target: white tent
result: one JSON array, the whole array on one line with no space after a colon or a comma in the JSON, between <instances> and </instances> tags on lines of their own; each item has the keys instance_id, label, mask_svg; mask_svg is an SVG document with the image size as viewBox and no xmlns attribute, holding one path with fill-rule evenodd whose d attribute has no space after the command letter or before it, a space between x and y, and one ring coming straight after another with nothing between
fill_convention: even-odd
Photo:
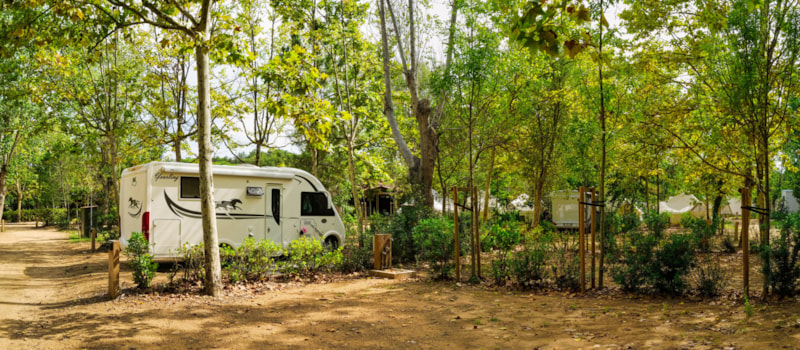
<instances>
[{"instance_id":1,"label":"white tent","mask_svg":"<svg viewBox=\"0 0 800 350\"><path fill-rule=\"evenodd\" d=\"M679 194L681 195L674 196L665 201L659 202L659 211L662 213L670 213L670 224L675 225L679 225L681 216L685 213L690 213L693 217L703 218L706 214L706 206L693 195L689 194Z\"/></svg>"},{"instance_id":2,"label":"white tent","mask_svg":"<svg viewBox=\"0 0 800 350\"><path fill-rule=\"evenodd\" d=\"M800 204L793 194L793 190L785 190L787 189L781 191L781 196L782 204L788 213L794 213L800 211Z\"/></svg>"}]
</instances>

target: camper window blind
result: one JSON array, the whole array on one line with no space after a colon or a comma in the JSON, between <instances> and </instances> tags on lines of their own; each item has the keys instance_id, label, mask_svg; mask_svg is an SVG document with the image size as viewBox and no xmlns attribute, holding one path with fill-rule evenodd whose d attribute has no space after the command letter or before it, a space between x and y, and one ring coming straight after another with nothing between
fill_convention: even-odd
<instances>
[{"instance_id":1,"label":"camper window blind","mask_svg":"<svg viewBox=\"0 0 800 350\"><path fill-rule=\"evenodd\" d=\"M200 198L199 183L199 177L180 177L180 198Z\"/></svg>"}]
</instances>

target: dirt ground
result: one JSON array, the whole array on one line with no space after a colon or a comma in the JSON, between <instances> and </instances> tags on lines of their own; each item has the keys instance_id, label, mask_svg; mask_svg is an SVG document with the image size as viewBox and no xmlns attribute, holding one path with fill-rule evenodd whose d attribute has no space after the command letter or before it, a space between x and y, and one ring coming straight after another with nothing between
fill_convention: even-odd
<instances>
[{"instance_id":1,"label":"dirt ground","mask_svg":"<svg viewBox=\"0 0 800 350\"><path fill-rule=\"evenodd\" d=\"M754 316L746 317L741 301L724 297L714 300L631 296L606 292L588 292L584 295L539 292L535 293L495 291L485 286L457 285L451 282L399 281L361 277L317 284L269 283L253 286L228 288L221 299L186 294L132 295L130 271L122 271L123 296L116 300L107 299L107 253L90 253L88 243L70 243L65 233L23 225L6 225L7 232L0 234L0 349L231 349L292 348L325 349L329 348L490 349L633 349L654 348L677 349L800 349L800 304L797 300L765 303L754 302ZM166 280L163 272L158 281Z\"/></svg>"}]
</instances>

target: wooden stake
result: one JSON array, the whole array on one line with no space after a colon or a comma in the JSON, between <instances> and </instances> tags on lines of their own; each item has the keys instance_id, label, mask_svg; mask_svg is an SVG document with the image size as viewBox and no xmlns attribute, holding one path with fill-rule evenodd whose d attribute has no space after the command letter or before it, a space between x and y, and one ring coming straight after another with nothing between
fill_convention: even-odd
<instances>
[{"instance_id":1,"label":"wooden stake","mask_svg":"<svg viewBox=\"0 0 800 350\"><path fill-rule=\"evenodd\" d=\"M477 206L478 201L477 194L477 186L472 187L473 208L472 212L473 216L474 230L473 229L476 245L476 256L477 272L477 276L480 280L482 274L481 271L481 248L479 232L479 210Z\"/></svg>"},{"instance_id":2,"label":"wooden stake","mask_svg":"<svg viewBox=\"0 0 800 350\"><path fill-rule=\"evenodd\" d=\"M579 241L580 263L580 286L581 292L585 292L585 227L584 220L585 216L584 209L584 196L585 188L581 186L579 189Z\"/></svg>"},{"instance_id":3,"label":"wooden stake","mask_svg":"<svg viewBox=\"0 0 800 350\"><path fill-rule=\"evenodd\" d=\"M118 240L114 240L112 243L112 248L109 252L109 256L108 269L109 273L108 294L111 299L115 299L119 296L120 292L119 276L120 268L120 246Z\"/></svg>"},{"instance_id":4,"label":"wooden stake","mask_svg":"<svg viewBox=\"0 0 800 350\"><path fill-rule=\"evenodd\" d=\"M458 206L456 205L458 202L458 192L457 187L452 187L453 197L454 223L455 228L454 229L455 255L455 265L456 281L459 282L461 281L460 261L459 231L459 227Z\"/></svg>"},{"instance_id":5,"label":"wooden stake","mask_svg":"<svg viewBox=\"0 0 800 350\"><path fill-rule=\"evenodd\" d=\"M91 248L92 252L96 251L96 231L93 227L93 229L91 229Z\"/></svg>"},{"instance_id":6,"label":"wooden stake","mask_svg":"<svg viewBox=\"0 0 800 350\"><path fill-rule=\"evenodd\" d=\"M593 290L595 287L595 255L596 227L596 223L595 219L596 207L590 206L591 226L590 230L591 234L591 287ZM595 188L591 188L591 203L594 204L596 203L596 192Z\"/></svg>"},{"instance_id":7,"label":"wooden stake","mask_svg":"<svg viewBox=\"0 0 800 350\"><path fill-rule=\"evenodd\" d=\"M745 208L750 206L751 202L751 192L750 188L746 187L741 189L742 205L742 225L741 238L743 254L743 291L746 298L749 294L749 232L750 210Z\"/></svg>"}]
</instances>

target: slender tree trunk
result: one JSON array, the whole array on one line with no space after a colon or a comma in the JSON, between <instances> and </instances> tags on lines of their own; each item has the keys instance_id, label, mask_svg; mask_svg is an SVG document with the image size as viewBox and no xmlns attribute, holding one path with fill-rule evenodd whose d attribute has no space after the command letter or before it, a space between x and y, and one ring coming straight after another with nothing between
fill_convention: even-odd
<instances>
[{"instance_id":1,"label":"slender tree trunk","mask_svg":"<svg viewBox=\"0 0 800 350\"><path fill-rule=\"evenodd\" d=\"M482 221L484 222L488 221L489 205L491 193L491 185L495 163L495 157L496 147L492 147L490 153L490 165L489 170L487 174L487 179L486 183L485 190L483 217Z\"/></svg>"},{"instance_id":2,"label":"slender tree trunk","mask_svg":"<svg viewBox=\"0 0 800 350\"><path fill-rule=\"evenodd\" d=\"M197 63L198 87L198 144L199 154L201 210L204 242L205 262L205 274L204 289L207 294L216 297L221 296L221 271L215 209L213 195L212 158L211 137L211 127L209 59L209 49L206 43L198 43L195 49ZM204 24L201 30L207 39L210 35L210 4L204 4L203 18L201 20Z\"/></svg>"},{"instance_id":3,"label":"slender tree trunk","mask_svg":"<svg viewBox=\"0 0 800 350\"><path fill-rule=\"evenodd\" d=\"M600 249L598 288L603 290L604 282L604 264L605 242L605 220L606 214L605 205L605 186L607 141L606 128L605 101L605 96L603 78L603 65L602 61L603 39L603 25L600 20L599 27L600 34L598 50L599 51L598 68L600 96L600 116L599 116L601 127L601 160L598 196L598 200L603 206L600 207L600 214L598 238L601 241L599 245ZM601 17L604 5L603 0L600 1Z\"/></svg>"},{"instance_id":4,"label":"slender tree trunk","mask_svg":"<svg viewBox=\"0 0 800 350\"><path fill-rule=\"evenodd\" d=\"M16 189L17 195L17 222L22 222L22 209L23 193L20 179L18 177L15 182Z\"/></svg>"}]
</instances>

